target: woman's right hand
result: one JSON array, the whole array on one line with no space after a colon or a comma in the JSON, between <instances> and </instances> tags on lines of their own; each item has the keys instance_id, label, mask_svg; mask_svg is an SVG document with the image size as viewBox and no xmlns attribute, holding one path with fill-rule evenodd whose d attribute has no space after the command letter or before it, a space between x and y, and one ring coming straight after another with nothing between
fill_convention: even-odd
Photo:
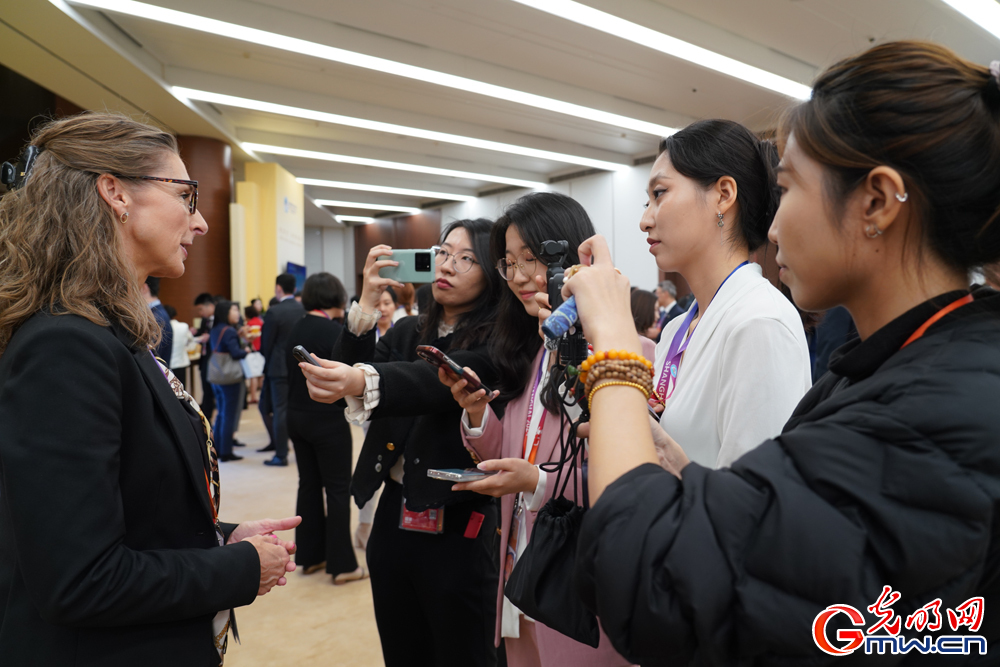
<instances>
[{"instance_id":1,"label":"woman's right hand","mask_svg":"<svg viewBox=\"0 0 1000 667\"><path fill-rule=\"evenodd\" d=\"M454 399L468 414L470 426L478 429L482 424L483 418L488 403L499 395L499 391L494 391L491 395L487 395L486 390L482 389L471 393L465 390L469 382L463 378L458 378L452 373L443 367L439 367L438 372L439 381L450 388ZM473 370L465 366L464 370L471 378L479 379Z\"/></svg>"},{"instance_id":2,"label":"woman's right hand","mask_svg":"<svg viewBox=\"0 0 1000 667\"><path fill-rule=\"evenodd\" d=\"M378 276L379 269L385 267L398 266L399 262L389 259L380 260L377 258L392 255L392 248L384 243L370 248L363 271L363 287L360 302L363 311L367 313L373 313L377 307L380 296L387 286L403 288L403 284L395 280Z\"/></svg>"},{"instance_id":3,"label":"woman's right hand","mask_svg":"<svg viewBox=\"0 0 1000 667\"><path fill-rule=\"evenodd\" d=\"M252 544L257 551L261 570L259 586L257 595L261 596L269 592L275 585L284 586L287 582L285 575L295 570L297 566L291 560L287 550L279 544L278 538L272 535L255 535L243 540Z\"/></svg>"}]
</instances>

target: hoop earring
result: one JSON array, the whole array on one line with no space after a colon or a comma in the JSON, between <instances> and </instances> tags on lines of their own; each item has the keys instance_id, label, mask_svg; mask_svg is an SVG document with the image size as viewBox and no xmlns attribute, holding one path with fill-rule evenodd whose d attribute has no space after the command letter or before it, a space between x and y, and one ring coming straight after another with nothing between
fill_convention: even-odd
<instances>
[{"instance_id":1,"label":"hoop earring","mask_svg":"<svg viewBox=\"0 0 1000 667\"><path fill-rule=\"evenodd\" d=\"M724 226L724 217L723 215L720 211L717 215L718 219L718 223L717 223L720 228Z\"/></svg>"},{"instance_id":2,"label":"hoop earring","mask_svg":"<svg viewBox=\"0 0 1000 667\"><path fill-rule=\"evenodd\" d=\"M866 227L865 233L868 238L871 239L877 238L883 234L883 230L879 229L876 225L873 224ZM871 231L874 230L874 233Z\"/></svg>"},{"instance_id":3,"label":"hoop earring","mask_svg":"<svg viewBox=\"0 0 1000 667\"><path fill-rule=\"evenodd\" d=\"M901 195L897 192L895 195L896 199L901 203L907 202L908 198L908 192Z\"/></svg>"},{"instance_id":4,"label":"hoop earring","mask_svg":"<svg viewBox=\"0 0 1000 667\"><path fill-rule=\"evenodd\" d=\"M120 217L120 221L123 225L124 224L126 223L129 217L129 214L126 210Z\"/></svg>"}]
</instances>

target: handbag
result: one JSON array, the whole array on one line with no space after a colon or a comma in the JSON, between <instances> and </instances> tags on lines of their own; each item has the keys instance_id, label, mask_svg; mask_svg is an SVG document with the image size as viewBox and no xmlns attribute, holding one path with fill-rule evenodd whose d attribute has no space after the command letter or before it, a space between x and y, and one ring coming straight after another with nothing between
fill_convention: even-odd
<instances>
[{"instance_id":1,"label":"handbag","mask_svg":"<svg viewBox=\"0 0 1000 667\"><path fill-rule=\"evenodd\" d=\"M234 360L228 352L219 352L218 346L224 333L230 327L224 327L213 347L208 369L207 378L209 383L219 385L230 385L244 381L243 369L238 360Z\"/></svg>"},{"instance_id":2,"label":"handbag","mask_svg":"<svg viewBox=\"0 0 1000 667\"><path fill-rule=\"evenodd\" d=\"M243 359L240 362L245 378L250 379L264 376L265 359L262 353L258 352L251 352Z\"/></svg>"},{"instance_id":3,"label":"handbag","mask_svg":"<svg viewBox=\"0 0 1000 667\"><path fill-rule=\"evenodd\" d=\"M529 617L581 643L597 648L600 640L600 629L596 615L585 607L578 595L574 577L577 545L585 510L566 497L565 493L569 480L573 478L575 490L577 462L584 454L582 441L575 438L576 424L569 429L570 444L561 443L562 454L559 462L554 495L537 513L528 544L516 563L504 589L505 596L521 611ZM560 479L565 471L566 475L560 488Z\"/></svg>"}]
</instances>

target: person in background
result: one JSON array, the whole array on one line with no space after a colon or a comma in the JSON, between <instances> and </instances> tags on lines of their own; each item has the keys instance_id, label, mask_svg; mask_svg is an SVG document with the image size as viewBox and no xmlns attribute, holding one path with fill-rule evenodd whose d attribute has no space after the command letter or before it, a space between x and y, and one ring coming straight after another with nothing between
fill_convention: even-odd
<instances>
[{"instance_id":1,"label":"person in background","mask_svg":"<svg viewBox=\"0 0 1000 667\"><path fill-rule=\"evenodd\" d=\"M380 316L376 324L376 341L385 336L395 323L394 317L397 312L398 299L396 295L396 291L390 286L386 286L379 297L377 308L380 312Z\"/></svg>"},{"instance_id":2,"label":"person in background","mask_svg":"<svg viewBox=\"0 0 1000 667\"><path fill-rule=\"evenodd\" d=\"M828 370L832 353L843 345L857 338L857 331L850 313L840 305L825 312L811 334L814 351L812 378L815 384Z\"/></svg>"},{"instance_id":3,"label":"person in background","mask_svg":"<svg viewBox=\"0 0 1000 667\"><path fill-rule=\"evenodd\" d=\"M321 358L329 358L344 327L332 317L345 308L346 292L341 282L331 274L323 272L308 277L302 289L302 303L307 313L293 328L288 340L286 363L289 370L288 430L295 450L299 479L295 513L303 518L296 532L297 553L295 559L306 575L325 569L336 585L365 578L368 574L356 561L350 531L350 482L352 470L352 434L344 413L347 404L342 400L330 405L311 400L305 379L292 352L296 345Z\"/></svg>"},{"instance_id":4,"label":"person in background","mask_svg":"<svg viewBox=\"0 0 1000 667\"><path fill-rule=\"evenodd\" d=\"M662 280L655 289L655 293L657 300L657 307L656 326L659 332L674 318L684 313L686 309L679 304L676 299L677 289L672 280ZM653 340L659 341L658 337Z\"/></svg>"},{"instance_id":5,"label":"person in background","mask_svg":"<svg viewBox=\"0 0 1000 667\"><path fill-rule=\"evenodd\" d=\"M208 291L198 295L194 302L195 309L200 319L199 327L191 332L201 344L201 353L198 364L202 395L200 408L211 424L216 409L215 396L207 377L211 351L208 342L210 332L214 324L215 302L214 298Z\"/></svg>"},{"instance_id":6,"label":"person in background","mask_svg":"<svg viewBox=\"0 0 1000 667\"><path fill-rule=\"evenodd\" d=\"M268 466L287 466L288 444L287 410L288 392L288 368L286 362L287 342L294 325L306 314L302 304L294 298L295 288L295 277L287 273L277 276L275 286L275 298L279 302L269 308L263 320L261 343L261 352L266 359L264 381L259 408L272 441L258 452L274 451L274 456L263 463Z\"/></svg>"},{"instance_id":7,"label":"person in background","mask_svg":"<svg viewBox=\"0 0 1000 667\"><path fill-rule=\"evenodd\" d=\"M396 297L397 307L392 317L393 324L402 318L416 314L414 307L415 291L414 287L412 283L406 283L396 291Z\"/></svg>"},{"instance_id":8,"label":"person in background","mask_svg":"<svg viewBox=\"0 0 1000 667\"><path fill-rule=\"evenodd\" d=\"M301 304L302 300L302 294L301 290L295 292L294 296L295 300Z\"/></svg>"},{"instance_id":9,"label":"person in background","mask_svg":"<svg viewBox=\"0 0 1000 667\"><path fill-rule=\"evenodd\" d=\"M142 294L161 329L161 339L154 352L157 357L166 363L170 363L173 347L172 343L173 333L169 315L158 297L159 293L160 279L149 276L142 286Z\"/></svg>"},{"instance_id":10,"label":"person in background","mask_svg":"<svg viewBox=\"0 0 1000 667\"><path fill-rule=\"evenodd\" d=\"M215 422L214 431L220 461L241 461L243 457L233 454L233 435L235 425L242 407L240 403L242 380L232 384L212 384L218 407L218 415ZM210 333L209 343L214 354L227 354L236 361L247 356L247 350L242 347L238 332L240 313L238 305L225 299L216 302L215 323Z\"/></svg>"},{"instance_id":11,"label":"person in background","mask_svg":"<svg viewBox=\"0 0 1000 667\"><path fill-rule=\"evenodd\" d=\"M252 299L251 304L259 316L263 316L264 312L262 300L259 297Z\"/></svg>"},{"instance_id":12,"label":"person in background","mask_svg":"<svg viewBox=\"0 0 1000 667\"><path fill-rule=\"evenodd\" d=\"M260 304L260 299L254 299L249 306L245 307L245 324L246 338L249 342L252 350L256 352L260 352L261 338L261 334L263 323L260 313L255 304ZM256 377L247 379L248 387L248 400L249 404L254 404L258 403L258 396L262 383L263 377Z\"/></svg>"},{"instance_id":13,"label":"person in background","mask_svg":"<svg viewBox=\"0 0 1000 667\"><path fill-rule=\"evenodd\" d=\"M169 317L172 330L172 349L168 366L184 387L186 387L186 377L190 362L187 351L190 346L197 343L189 325L178 321L176 309L169 305L164 306Z\"/></svg>"},{"instance_id":14,"label":"person in background","mask_svg":"<svg viewBox=\"0 0 1000 667\"><path fill-rule=\"evenodd\" d=\"M657 324L657 317L659 313L657 309L657 296L651 292L640 289L631 291L631 306L633 318L637 333L645 338L654 341L658 340L660 329Z\"/></svg>"}]
</instances>

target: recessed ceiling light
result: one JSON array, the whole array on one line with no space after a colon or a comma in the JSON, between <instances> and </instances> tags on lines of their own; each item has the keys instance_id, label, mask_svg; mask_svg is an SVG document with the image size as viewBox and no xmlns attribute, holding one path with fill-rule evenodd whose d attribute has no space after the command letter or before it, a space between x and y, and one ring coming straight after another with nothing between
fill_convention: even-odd
<instances>
[{"instance_id":1,"label":"recessed ceiling light","mask_svg":"<svg viewBox=\"0 0 1000 667\"><path fill-rule=\"evenodd\" d=\"M330 206L346 208L353 208L373 210L380 210L407 213L413 215L421 213L421 209L414 207L397 206L377 204L370 204L335 200L321 199L313 200L317 206Z\"/></svg>"},{"instance_id":2,"label":"recessed ceiling light","mask_svg":"<svg viewBox=\"0 0 1000 667\"><path fill-rule=\"evenodd\" d=\"M132 0L66 0L70 3L133 16L309 56L443 86L588 120L659 136L667 136L677 130L662 125L476 80L283 35ZM64 0L50 0L53 4L60 5Z\"/></svg>"},{"instance_id":3,"label":"recessed ceiling light","mask_svg":"<svg viewBox=\"0 0 1000 667\"><path fill-rule=\"evenodd\" d=\"M362 216L340 215L334 216L337 221L344 222L357 222L367 224L371 224L375 222L375 218Z\"/></svg>"},{"instance_id":4,"label":"recessed ceiling light","mask_svg":"<svg viewBox=\"0 0 1000 667\"><path fill-rule=\"evenodd\" d=\"M269 145L246 142L241 144L243 149L278 155L282 155L380 168L466 179L499 183L531 189L545 190L549 187L544 183L477 173L431 167L427 166L379 160Z\"/></svg>"},{"instance_id":5,"label":"recessed ceiling light","mask_svg":"<svg viewBox=\"0 0 1000 667\"><path fill-rule=\"evenodd\" d=\"M994 0L944 0L944 2L993 35L1000 38L1000 5Z\"/></svg>"},{"instance_id":6,"label":"recessed ceiling light","mask_svg":"<svg viewBox=\"0 0 1000 667\"><path fill-rule=\"evenodd\" d=\"M422 190L363 184L307 178L296 178L297 182L304 185L329 188L394 194L432 199L438 199L460 201L475 201L477 197L470 195L463 195Z\"/></svg>"},{"instance_id":7,"label":"recessed ceiling light","mask_svg":"<svg viewBox=\"0 0 1000 667\"><path fill-rule=\"evenodd\" d=\"M572 0L514 0L514 1L655 50L796 99L805 100L811 96L811 87L662 33ZM980 4L997 4L992 0L981 0ZM970 0L961 4L973 4ZM948 2L953 5L959 2Z\"/></svg>"},{"instance_id":8,"label":"recessed ceiling light","mask_svg":"<svg viewBox=\"0 0 1000 667\"><path fill-rule=\"evenodd\" d=\"M358 118L238 97L174 86L172 90L175 95L190 100L195 100L293 117L424 139L476 148L585 166L612 171L628 171L629 165L556 152L485 140Z\"/></svg>"}]
</instances>

